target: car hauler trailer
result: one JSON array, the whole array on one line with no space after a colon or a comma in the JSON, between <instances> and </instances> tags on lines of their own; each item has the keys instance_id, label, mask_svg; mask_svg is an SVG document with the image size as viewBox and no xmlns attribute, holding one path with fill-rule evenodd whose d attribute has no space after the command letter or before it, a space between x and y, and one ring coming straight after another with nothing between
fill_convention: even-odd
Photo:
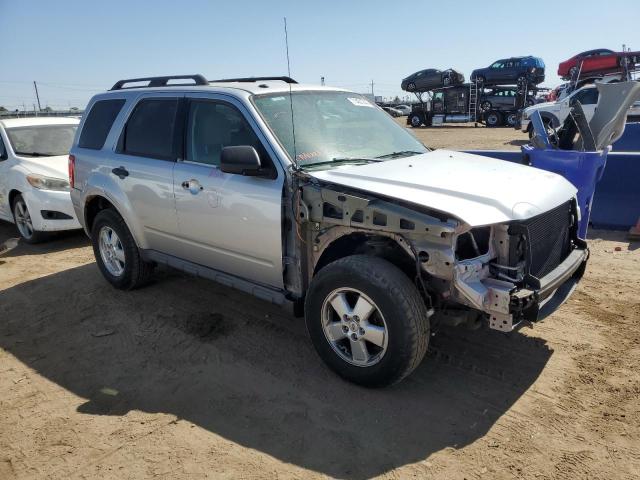
<instances>
[{"instance_id":1,"label":"car hauler trailer","mask_svg":"<svg viewBox=\"0 0 640 480\"><path fill-rule=\"evenodd\" d=\"M410 114L407 118L407 124L415 128L422 126L434 126L446 123L462 123L471 122L484 124L488 127L508 126L513 127L517 125L520 111L524 108L533 104L535 95L544 89L526 86L518 87L498 87L484 88L478 81L455 86L437 89L430 92L415 92L420 103L414 105ZM487 100L491 94L497 91L505 92L509 90L514 92L512 105L497 105ZM423 98L424 93L428 95L428 100Z\"/></svg>"}]
</instances>

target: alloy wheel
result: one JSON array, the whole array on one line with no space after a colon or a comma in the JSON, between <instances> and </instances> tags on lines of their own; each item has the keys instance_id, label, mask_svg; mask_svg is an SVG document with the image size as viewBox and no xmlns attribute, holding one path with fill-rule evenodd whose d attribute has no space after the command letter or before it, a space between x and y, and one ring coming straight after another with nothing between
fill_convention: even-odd
<instances>
[{"instance_id":1,"label":"alloy wheel","mask_svg":"<svg viewBox=\"0 0 640 480\"><path fill-rule=\"evenodd\" d=\"M376 304L360 290L345 287L334 290L326 297L322 307L321 321L325 337L335 352L345 361L353 365L363 367L369 367L378 363L383 357L387 350L388 342L388 332L385 320Z\"/></svg>"},{"instance_id":2,"label":"alloy wheel","mask_svg":"<svg viewBox=\"0 0 640 480\"><path fill-rule=\"evenodd\" d=\"M27 207L25 202L20 198L15 202L14 209L14 216L17 227L20 233L25 239L29 239L33 237L34 231L32 221Z\"/></svg>"},{"instance_id":3,"label":"alloy wheel","mask_svg":"<svg viewBox=\"0 0 640 480\"><path fill-rule=\"evenodd\" d=\"M116 277L120 276L124 273L125 267L125 255L122 243L116 232L111 227L103 226L99 233L99 252L104 265L110 274Z\"/></svg>"}]
</instances>

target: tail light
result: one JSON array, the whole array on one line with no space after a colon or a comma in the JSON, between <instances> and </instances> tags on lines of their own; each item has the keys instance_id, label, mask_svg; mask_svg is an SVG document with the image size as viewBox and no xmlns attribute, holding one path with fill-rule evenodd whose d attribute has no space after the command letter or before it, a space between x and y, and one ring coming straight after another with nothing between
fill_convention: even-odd
<instances>
[{"instance_id":1,"label":"tail light","mask_svg":"<svg viewBox=\"0 0 640 480\"><path fill-rule=\"evenodd\" d=\"M68 160L68 164L69 182L70 188L74 188L75 186L75 156L73 155L69 155Z\"/></svg>"}]
</instances>

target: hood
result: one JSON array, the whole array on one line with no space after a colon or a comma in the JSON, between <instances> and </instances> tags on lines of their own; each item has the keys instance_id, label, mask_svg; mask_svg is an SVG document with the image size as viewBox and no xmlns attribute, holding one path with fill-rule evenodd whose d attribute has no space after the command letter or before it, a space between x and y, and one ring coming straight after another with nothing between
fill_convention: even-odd
<instances>
[{"instance_id":1,"label":"hood","mask_svg":"<svg viewBox=\"0 0 640 480\"><path fill-rule=\"evenodd\" d=\"M446 150L438 150L410 157L363 165L342 166L327 170L308 173L320 180L397 199L443 212L454 216L472 226L479 226L529 218L549 210L572 198L576 193L575 187L561 176L535 168L482 156Z\"/></svg>"},{"instance_id":2,"label":"hood","mask_svg":"<svg viewBox=\"0 0 640 480\"><path fill-rule=\"evenodd\" d=\"M20 157L20 165L30 173L35 173L55 178L60 178L64 179L68 178L68 156L64 155L63 156L41 157Z\"/></svg>"},{"instance_id":3,"label":"hood","mask_svg":"<svg viewBox=\"0 0 640 480\"><path fill-rule=\"evenodd\" d=\"M542 102L528 107L523 111L528 112L529 112L537 110L545 109L549 107L558 103L559 102Z\"/></svg>"}]
</instances>

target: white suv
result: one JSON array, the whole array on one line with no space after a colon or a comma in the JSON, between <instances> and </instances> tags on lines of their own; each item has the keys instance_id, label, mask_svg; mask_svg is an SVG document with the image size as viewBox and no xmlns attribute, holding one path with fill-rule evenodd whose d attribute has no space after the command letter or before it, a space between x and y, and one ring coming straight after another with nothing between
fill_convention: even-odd
<instances>
[{"instance_id":1,"label":"white suv","mask_svg":"<svg viewBox=\"0 0 640 480\"><path fill-rule=\"evenodd\" d=\"M590 84L575 91L561 100L553 102L546 102L537 104L529 107L524 110L522 115L521 126L522 131L532 136L532 127L530 123L530 116L536 111L540 112L543 122L555 128L559 127L563 124L570 112L570 103L572 99L578 100L581 104L587 121L590 121L595 112L599 94L596 85Z\"/></svg>"},{"instance_id":2,"label":"white suv","mask_svg":"<svg viewBox=\"0 0 640 480\"><path fill-rule=\"evenodd\" d=\"M33 117L0 120L0 219L15 223L23 240L30 243L35 243L45 240L48 236L48 232L82 228L78 222L70 199L67 161L68 155L79 121L73 118Z\"/></svg>"}]
</instances>

